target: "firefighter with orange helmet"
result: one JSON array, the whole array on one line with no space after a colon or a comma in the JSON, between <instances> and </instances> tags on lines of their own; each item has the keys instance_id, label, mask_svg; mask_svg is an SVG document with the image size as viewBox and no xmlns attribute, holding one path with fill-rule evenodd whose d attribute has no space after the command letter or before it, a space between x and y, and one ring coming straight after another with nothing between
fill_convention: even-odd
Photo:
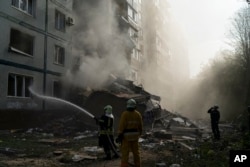
<instances>
[{"instance_id":1,"label":"firefighter with orange helmet","mask_svg":"<svg viewBox=\"0 0 250 167\"><path fill-rule=\"evenodd\" d=\"M118 139L117 137L118 142L120 139L121 143L121 155L122 153L121 160L121 167L128 167L129 152L132 152L133 154L134 161L135 167L141 167L141 163L139 147L139 137L142 133L143 124L141 115L136 109L136 101L133 99L129 99L127 102L126 109L127 110L122 113L119 123L118 134Z\"/></svg>"}]
</instances>

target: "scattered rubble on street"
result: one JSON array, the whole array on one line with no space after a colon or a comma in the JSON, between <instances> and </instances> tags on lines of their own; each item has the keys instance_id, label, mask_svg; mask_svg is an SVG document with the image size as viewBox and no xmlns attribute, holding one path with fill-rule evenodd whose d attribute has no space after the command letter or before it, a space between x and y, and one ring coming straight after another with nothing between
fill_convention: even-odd
<instances>
[{"instance_id":1,"label":"scattered rubble on street","mask_svg":"<svg viewBox=\"0 0 250 167\"><path fill-rule=\"evenodd\" d=\"M173 113L161 107L160 102L160 97L148 93L141 87L135 86L131 82L122 80L116 80L107 90L97 91L90 90L81 92L82 99L85 99L82 107L97 116L102 114L103 105L109 104L113 106L115 121L118 120L124 108L127 99L133 97L138 103L138 110L142 113L144 124L144 131L139 141L141 148L142 167L149 167L155 166L160 167L166 166L170 167L201 166L222 166L227 166L229 157L228 154L231 149L249 149L249 134L239 131L234 124L224 122L220 124L222 140L216 142L211 136L210 122L206 120L191 120L178 113ZM103 150L98 145L98 127L93 119L85 116L81 113L73 111L68 112L63 110L55 110L36 114L32 113L30 120L25 119L15 120L12 125L11 117L5 116L1 124L2 128L0 131L0 167L34 166L39 167L62 167L75 167L86 166L84 167L109 166L116 167L120 166L120 159L115 159L108 161L103 160L104 154ZM129 164L133 164L131 154ZM117 128L118 121L116 121L115 128ZM8 123L5 118L10 118ZM11 112L5 112L11 114Z\"/></svg>"}]
</instances>

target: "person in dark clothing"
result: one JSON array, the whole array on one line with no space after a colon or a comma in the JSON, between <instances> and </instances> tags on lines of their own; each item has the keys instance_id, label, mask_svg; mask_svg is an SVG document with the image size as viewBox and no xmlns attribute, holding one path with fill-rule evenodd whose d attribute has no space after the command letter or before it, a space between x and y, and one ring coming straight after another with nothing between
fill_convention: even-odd
<instances>
[{"instance_id":1,"label":"person in dark clothing","mask_svg":"<svg viewBox=\"0 0 250 167\"><path fill-rule=\"evenodd\" d=\"M105 160L110 160L112 159L111 154L112 151L114 154L113 158L118 158L119 156L116 150L117 148L114 142L114 130L113 126L114 118L112 112L112 106L110 105L108 105L104 107L104 113L99 119L95 117L96 123L99 124L99 145L101 148L102 146L106 155Z\"/></svg>"},{"instance_id":2,"label":"person in dark clothing","mask_svg":"<svg viewBox=\"0 0 250 167\"><path fill-rule=\"evenodd\" d=\"M212 131L214 135L214 138L218 140L220 140L220 133L218 124L220 119L220 113L218 109L219 107L216 105L212 107L208 110L208 112L210 115L211 121L211 125Z\"/></svg>"}]
</instances>

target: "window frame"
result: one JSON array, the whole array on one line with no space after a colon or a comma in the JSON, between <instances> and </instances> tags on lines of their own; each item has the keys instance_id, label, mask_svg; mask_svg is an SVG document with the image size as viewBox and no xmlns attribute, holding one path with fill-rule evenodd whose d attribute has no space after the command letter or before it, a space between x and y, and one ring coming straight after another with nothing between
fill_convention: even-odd
<instances>
[{"instance_id":1,"label":"window frame","mask_svg":"<svg viewBox=\"0 0 250 167\"><path fill-rule=\"evenodd\" d=\"M129 5L128 4L127 9L128 17L131 18L136 24L138 21L138 15L137 17L138 13Z\"/></svg>"},{"instance_id":2,"label":"window frame","mask_svg":"<svg viewBox=\"0 0 250 167\"><path fill-rule=\"evenodd\" d=\"M33 36L27 33L25 33L17 29L13 28L11 28L10 31L10 36L9 51L10 51L21 54L26 56L33 57L34 53L34 46L35 36ZM23 44L25 44L26 49L23 49ZM22 46L20 46L21 44Z\"/></svg>"},{"instance_id":3,"label":"window frame","mask_svg":"<svg viewBox=\"0 0 250 167\"><path fill-rule=\"evenodd\" d=\"M22 12L31 16L34 16L35 14L35 6L36 0L12 0L11 3L12 6ZM23 2L25 2L23 6L22 5Z\"/></svg>"},{"instance_id":4,"label":"window frame","mask_svg":"<svg viewBox=\"0 0 250 167\"><path fill-rule=\"evenodd\" d=\"M65 32L66 30L66 14L65 14L62 12L56 9L55 10L55 29L60 31Z\"/></svg>"},{"instance_id":5,"label":"window frame","mask_svg":"<svg viewBox=\"0 0 250 167\"><path fill-rule=\"evenodd\" d=\"M55 64L64 66L65 62L65 48L61 46L57 45L55 45L54 48L54 62L53 60L54 64Z\"/></svg>"},{"instance_id":6,"label":"window frame","mask_svg":"<svg viewBox=\"0 0 250 167\"><path fill-rule=\"evenodd\" d=\"M34 77L26 75L14 73L8 73L8 83L7 96L10 97L25 98L29 98L31 97L31 93L30 93L28 88L33 84L34 78ZM12 79L12 81L9 80ZM12 82L14 83L9 83Z\"/></svg>"}]
</instances>

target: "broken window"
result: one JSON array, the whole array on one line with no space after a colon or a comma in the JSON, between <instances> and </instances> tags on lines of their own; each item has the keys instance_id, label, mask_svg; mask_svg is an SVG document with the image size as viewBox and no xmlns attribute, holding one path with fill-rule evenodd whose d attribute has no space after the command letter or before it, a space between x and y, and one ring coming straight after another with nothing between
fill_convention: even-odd
<instances>
[{"instance_id":1,"label":"broken window","mask_svg":"<svg viewBox=\"0 0 250 167\"><path fill-rule=\"evenodd\" d=\"M28 76L14 74L10 73L8 79L8 96L21 97L30 97L29 86L32 85L33 81L33 78Z\"/></svg>"},{"instance_id":2,"label":"broken window","mask_svg":"<svg viewBox=\"0 0 250 167\"><path fill-rule=\"evenodd\" d=\"M10 41L10 50L15 52L29 56L33 56L33 49L34 37L25 33L22 32L18 30L12 29L11 28Z\"/></svg>"},{"instance_id":3,"label":"broken window","mask_svg":"<svg viewBox=\"0 0 250 167\"><path fill-rule=\"evenodd\" d=\"M65 31L65 27L66 23L65 18L65 14L61 13L60 11L56 10L55 13L55 27L56 29L61 31Z\"/></svg>"},{"instance_id":4,"label":"broken window","mask_svg":"<svg viewBox=\"0 0 250 167\"><path fill-rule=\"evenodd\" d=\"M55 45L55 50L54 63L57 64L64 65L65 50L64 48L57 45Z\"/></svg>"},{"instance_id":5,"label":"broken window","mask_svg":"<svg viewBox=\"0 0 250 167\"><path fill-rule=\"evenodd\" d=\"M27 13L31 15L34 15L34 8L35 0L12 0L12 6L13 6L25 13Z\"/></svg>"}]
</instances>

